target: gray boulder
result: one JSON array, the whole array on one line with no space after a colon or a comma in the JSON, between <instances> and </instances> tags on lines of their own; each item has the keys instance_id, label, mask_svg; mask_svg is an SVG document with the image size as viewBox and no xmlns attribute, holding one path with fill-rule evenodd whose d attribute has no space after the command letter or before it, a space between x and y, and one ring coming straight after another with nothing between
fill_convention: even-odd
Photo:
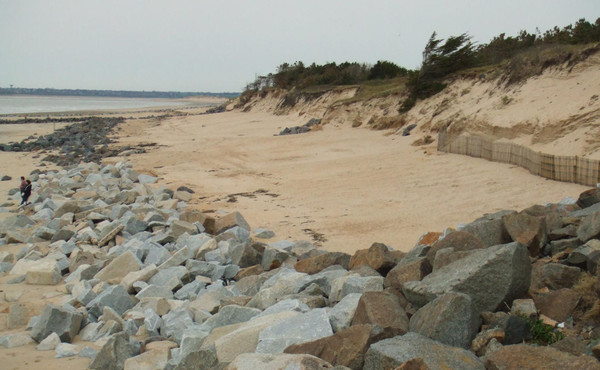
<instances>
[{"instance_id":1,"label":"gray boulder","mask_svg":"<svg viewBox=\"0 0 600 370\"><path fill-rule=\"evenodd\" d=\"M246 307L235 305L227 305L219 310L219 312L206 320L201 326L204 327L210 332L215 328L240 323L245 322L260 314L261 310L254 308Z\"/></svg>"},{"instance_id":2,"label":"gray boulder","mask_svg":"<svg viewBox=\"0 0 600 370\"><path fill-rule=\"evenodd\" d=\"M102 347L90 364L88 369L95 370L120 370L124 368L125 359L138 355L140 351L140 344L134 340L125 332L120 332L111 336L108 340Z\"/></svg>"},{"instance_id":3,"label":"gray boulder","mask_svg":"<svg viewBox=\"0 0 600 370\"><path fill-rule=\"evenodd\" d=\"M471 298L467 295L460 293L448 293L434 300L421 308L411 317L409 327L411 332L416 332L430 338L451 346L458 347L469 348L473 339L479 330L480 322L479 314L474 310Z\"/></svg>"},{"instance_id":4,"label":"gray boulder","mask_svg":"<svg viewBox=\"0 0 600 370\"><path fill-rule=\"evenodd\" d=\"M40 342L52 333L56 333L60 338L61 342L69 342L79 333L83 318L83 314L77 311L72 307L67 306L61 307L50 304L47 304L32 330L31 336L35 341Z\"/></svg>"},{"instance_id":5,"label":"gray boulder","mask_svg":"<svg viewBox=\"0 0 600 370\"><path fill-rule=\"evenodd\" d=\"M349 327L351 323L353 318L360 299L362 295L358 293L353 293L347 295L332 308L328 313L329 318L333 331L336 332L340 331Z\"/></svg>"},{"instance_id":6,"label":"gray boulder","mask_svg":"<svg viewBox=\"0 0 600 370\"><path fill-rule=\"evenodd\" d=\"M287 319L281 321L276 324L261 331L259 335L259 342L255 352L259 353L282 353L285 348L292 344L301 343L333 335L333 332L325 309L314 309L312 311Z\"/></svg>"},{"instance_id":7,"label":"gray boulder","mask_svg":"<svg viewBox=\"0 0 600 370\"><path fill-rule=\"evenodd\" d=\"M527 249L517 242L499 245L478 251L464 258L443 267L427 276L421 281L406 282L403 287L403 292L406 297L413 305L420 307L440 296L450 292L464 293L470 296L477 312L489 311L494 312L505 302L510 306L513 299L518 298L529 290L531 278L531 267Z\"/></svg>"},{"instance_id":8,"label":"gray boulder","mask_svg":"<svg viewBox=\"0 0 600 370\"><path fill-rule=\"evenodd\" d=\"M365 357L364 370L375 370L392 369L397 367L408 361L421 358L429 369L457 369L468 370L472 369L481 370L485 369L484 364L470 351L460 348L449 346L425 337L417 333L410 333L388 339L372 344Z\"/></svg>"},{"instance_id":9,"label":"gray boulder","mask_svg":"<svg viewBox=\"0 0 600 370\"><path fill-rule=\"evenodd\" d=\"M137 301L129 295L123 286L119 285L115 285L107 288L91 301L86 306L88 313L97 318L102 315L104 306L108 306L115 310L120 316L126 311L136 305Z\"/></svg>"}]
</instances>

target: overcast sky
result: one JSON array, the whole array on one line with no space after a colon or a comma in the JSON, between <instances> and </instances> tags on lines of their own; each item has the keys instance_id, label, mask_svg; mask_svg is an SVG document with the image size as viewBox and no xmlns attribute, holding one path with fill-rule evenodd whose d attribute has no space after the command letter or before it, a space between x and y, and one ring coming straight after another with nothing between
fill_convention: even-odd
<instances>
[{"instance_id":1,"label":"overcast sky","mask_svg":"<svg viewBox=\"0 0 600 370\"><path fill-rule=\"evenodd\" d=\"M584 18L593 23L600 15L600 0L523 0L519 1L415 0L410 1L356 0L215 0L209 1L121 0L0 0L0 86L102 89L178 91L239 91L257 75L276 71L277 66L285 62L302 61L306 64L316 63L353 61L372 64L379 60L387 60L410 69L418 68L423 48L434 30L442 38L467 32L479 43L487 43L493 37L503 32L512 37L523 29L534 33L537 26L542 32L555 26L563 27Z\"/></svg>"}]
</instances>

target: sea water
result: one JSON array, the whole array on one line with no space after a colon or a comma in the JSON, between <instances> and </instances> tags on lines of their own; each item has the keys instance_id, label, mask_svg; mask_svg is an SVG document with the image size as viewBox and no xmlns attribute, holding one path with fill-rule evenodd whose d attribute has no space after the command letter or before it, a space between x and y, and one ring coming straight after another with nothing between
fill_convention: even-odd
<instances>
[{"instance_id":1,"label":"sea water","mask_svg":"<svg viewBox=\"0 0 600 370\"><path fill-rule=\"evenodd\" d=\"M8 96L2 95L0 98L0 115L5 114L16 114L56 112L68 112L98 110L137 109L157 107L182 107L190 104L188 101L178 100L139 98L88 97L50 96L12 95Z\"/></svg>"}]
</instances>

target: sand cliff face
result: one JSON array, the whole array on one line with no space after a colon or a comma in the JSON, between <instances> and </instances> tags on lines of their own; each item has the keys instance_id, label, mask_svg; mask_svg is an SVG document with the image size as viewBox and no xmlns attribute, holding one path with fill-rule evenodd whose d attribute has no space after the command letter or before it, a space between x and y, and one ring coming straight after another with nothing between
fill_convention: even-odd
<instances>
[{"instance_id":1,"label":"sand cliff face","mask_svg":"<svg viewBox=\"0 0 600 370\"><path fill-rule=\"evenodd\" d=\"M356 127L391 126L417 124L417 129L413 132L416 136L435 135L440 128L445 127L453 134L466 133L483 135L496 139L507 139L543 152L558 155L577 155L600 160L600 52L596 52L575 65L563 64L548 68L542 73L517 84L507 85L501 77L461 77L450 82L446 89L431 98L420 101L407 114L401 115L397 111L404 99L403 95L392 95L364 100L354 99L359 89L355 87L339 88L319 93L290 95L278 89L255 96L242 107L243 111L264 112L310 118L321 118L324 124L341 124Z\"/></svg>"}]
</instances>

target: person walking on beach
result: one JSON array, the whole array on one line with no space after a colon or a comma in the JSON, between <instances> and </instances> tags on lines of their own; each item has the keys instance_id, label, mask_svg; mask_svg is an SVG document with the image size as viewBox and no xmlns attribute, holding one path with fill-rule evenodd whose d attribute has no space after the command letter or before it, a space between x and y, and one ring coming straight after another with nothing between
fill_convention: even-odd
<instances>
[{"instance_id":1,"label":"person walking on beach","mask_svg":"<svg viewBox=\"0 0 600 370\"><path fill-rule=\"evenodd\" d=\"M23 189L21 194L22 196L22 200L21 205L27 205L31 203L28 203L28 199L31 195L32 189L32 184L30 180L26 180L26 184L24 189Z\"/></svg>"}]
</instances>

